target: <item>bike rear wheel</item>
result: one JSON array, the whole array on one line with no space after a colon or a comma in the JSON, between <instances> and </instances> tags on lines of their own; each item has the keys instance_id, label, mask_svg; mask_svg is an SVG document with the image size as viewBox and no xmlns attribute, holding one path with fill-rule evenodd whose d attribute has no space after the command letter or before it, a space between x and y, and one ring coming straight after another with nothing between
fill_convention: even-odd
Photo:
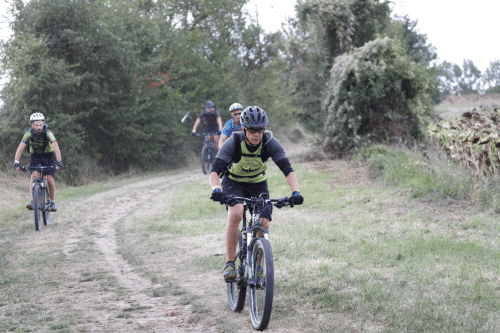
<instances>
[{"instance_id":1,"label":"bike rear wheel","mask_svg":"<svg viewBox=\"0 0 500 333\"><path fill-rule=\"evenodd\" d=\"M274 275L272 251L269 241L263 238L260 238L255 241L252 251L251 266L251 271L254 277L249 277L249 281L252 281L252 285L249 285L249 303L252 325L254 329L262 331L267 328L271 315L273 299L274 279ZM262 270L262 277L258 279L258 266L261 266Z\"/></svg>"},{"instance_id":2,"label":"bike rear wheel","mask_svg":"<svg viewBox=\"0 0 500 333\"><path fill-rule=\"evenodd\" d=\"M38 183L34 185L33 190L33 203L34 209L35 229L40 232L40 224L41 222L40 217L40 213L43 207L43 194L42 189L41 189L39 184Z\"/></svg>"},{"instance_id":3,"label":"bike rear wheel","mask_svg":"<svg viewBox=\"0 0 500 333\"><path fill-rule=\"evenodd\" d=\"M227 292L229 304L231 311L236 312L241 312L244 307L247 288L247 283L244 276L244 267L241 261L242 241L243 243L242 234L240 230L238 237L238 248L235 257L235 266L238 271L238 276L236 280L231 282L227 282Z\"/></svg>"},{"instance_id":4,"label":"bike rear wheel","mask_svg":"<svg viewBox=\"0 0 500 333\"><path fill-rule=\"evenodd\" d=\"M44 201L42 205L43 209L42 214L43 222L45 226L49 225L50 215L50 200L49 193L47 189L44 190L45 198Z\"/></svg>"},{"instance_id":5,"label":"bike rear wheel","mask_svg":"<svg viewBox=\"0 0 500 333\"><path fill-rule=\"evenodd\" d=\"M211 168L210 153L210 147L205 145L204 145L201 152L201 160L202 170L204 174L208 174L209 173Z\"/></svg>"}]
</instances>

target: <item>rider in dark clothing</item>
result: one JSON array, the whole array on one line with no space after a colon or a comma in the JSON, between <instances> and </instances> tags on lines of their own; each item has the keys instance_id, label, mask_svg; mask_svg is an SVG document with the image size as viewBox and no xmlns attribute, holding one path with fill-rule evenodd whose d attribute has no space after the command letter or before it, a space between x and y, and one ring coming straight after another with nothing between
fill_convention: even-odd
<instances>
[{"instance_id":1,"label":"rider in dark clothing","mask_svg":"<svg viewBox=\"0 0 500 333\"><path fill-rule=\"evenodd\" d=\"M247 197L258 197L262 194L269 196L266 172L266 162L270 157L284 174L292 192L291 202L296 205L303 204L303 198L299 191L298 181L295 173L279 141L273 137L271 132L264 130L269 120L264 110L257 106L250 106L242 112L240 121L243 127L243 132L233 134L224 144L216 157L209 179L213 191L211 197L215 201L222 201L226 195L233 195ZM235 279L237 275L234 263L234 257L238 240L238 228L243 215L243 206L240 202L232 206L228 204L228 221L225 236L225 242L227 261L223 271L223 277L227 280ZM261 215L262 228L269 228L272 209L264 209ZM219 184L219 177L224 174L222 181L222 190Z\"/></svg>"},{"instance_id":2,"label":"rider in dark clothing","mask_svg":"<svg viewBox=\"0 0 500 333\"><path fill-rule=\"evenodd\" d=\"M213 133L214 135L214 141L218 150L220 134L215 135L217 133L222 131L222 122L221 117L219 113L215 108L214 104L210 101L205 102L205 108L200 114L194 124L192 132L194 136L197 128L203 118L203 121L205 126L204 133Z\"/></svg>"}]
</instances>

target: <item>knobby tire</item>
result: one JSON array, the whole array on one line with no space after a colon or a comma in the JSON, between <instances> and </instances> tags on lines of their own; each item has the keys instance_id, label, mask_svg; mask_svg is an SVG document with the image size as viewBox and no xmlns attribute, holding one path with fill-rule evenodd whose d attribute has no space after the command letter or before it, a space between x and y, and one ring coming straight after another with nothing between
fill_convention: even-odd
<instances>
[{"instance_id":1,"label":"knobby tire","mask_svg":"<svg viewBox=\"0 0 500 333\"><path fill-rule=\"evenodd\" d=\"M205 145L204 145L201 152L201 160L202 170L204 174L208 174L210 171L211 167L210 163L211 164L209 157L210 147Z\"/></svg>"},{"instance_id":2,"label":"knobby tire","mask_svg":"<svg viewBox=\"0 0 500 333\"><path fill-rule=\"evenodd\" d=\"M40 213L43 206L42 207L43 197L43 192L41 189L39 184L38 183L34 185L33 190L33 203L34 209L35 229L40 232Z\"/></svg>"},{"instance_id":3,"label":"knobby tire","mask_svg":"<svg viewBox=\"0 0 500 333\"><path fill-rule=\"evenodd\" d=\"M239 231L238 240L238 246L235 257L235 266L238 271L238 276L236 280L231 282L227 282L227 292L230 310L234 312L241 312L244 307L247 288L247 283L244 277L244 266L242 265L241 258L240 254L242 250L242 244L243 240L241 231Z\"/></svg>"},{"instance_id":4,"label":"knobby tire","mask_svg":"<svg viewBox=\"0 0 500 333\"><path fill-rule=\"evenodd\" d=\"M251 268L251 274L255 275L255 282L257 278L257 267L259 263L259 259L262 258L261 265L264 270L264 277L262 283L258 285L249 286L249 303L252 325L255 330L262 331L266 329L270 320L273 300L274 278L273 259L271 247L269 241L263 238L259 238L255 242L252 249L252 257L250 262Z\"/></svg>"},{"instance_id":5,"label":"knobby tire","mask_svg":"<svg viewBox=\"0 0 500 333\"><path fill-rule=\"evenodd\" d=\"M45 198L42 206L43 208L42 214L43 222L45 226L49 225L50 215L50 204L49 206L50 200L49 193L47 189L46 188L43 192L45 193L44 198Z\"/></svg>"}]
</instances>

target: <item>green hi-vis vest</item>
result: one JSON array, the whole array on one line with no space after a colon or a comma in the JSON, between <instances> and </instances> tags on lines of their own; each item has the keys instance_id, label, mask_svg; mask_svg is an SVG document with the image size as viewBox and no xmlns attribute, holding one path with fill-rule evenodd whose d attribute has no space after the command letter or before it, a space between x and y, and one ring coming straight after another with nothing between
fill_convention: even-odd
<instances>
[{"instance_id":1,"label":"green hi-vis vest","mask_svg":"<svg viewBox=\"0 0 500 333\"><path fill-rule=\"evenodd\" d=\"M250 152L247 147L243 139L240 144L241 146L241 159L237 163L233 163L228 170L228 177L233 180L238 182L257 183L265 181L267 177L265 172L267 168L266 163L262 161L261 155L263 144L261 141L259 148L254 152Z\"/></svg>"}]
</instances>

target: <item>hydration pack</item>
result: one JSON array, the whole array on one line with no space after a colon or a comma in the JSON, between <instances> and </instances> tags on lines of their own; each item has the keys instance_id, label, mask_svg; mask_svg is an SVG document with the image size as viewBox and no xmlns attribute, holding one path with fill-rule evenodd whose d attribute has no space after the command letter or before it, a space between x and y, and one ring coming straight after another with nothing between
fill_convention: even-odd
<instances>
[{"instance_id":1,"label":"hydration pack","mask_svg":"<svg viewBox=\"0 0 500 333\"><path fill-rule=\"evenodd\" d=\"M44 154L46 149L47 145L49 142L47 135L48 125L44 124L42 129L43 139L43 146L41 147L37 147L33 145L34 150L33 154ZM31 130L31 136L27 143L26 150L27 148L28 155L30 152L30 141L34 141L36 135L37 135L34 128L33 127L29 130Z\"/></svg>"}]
</instances>

